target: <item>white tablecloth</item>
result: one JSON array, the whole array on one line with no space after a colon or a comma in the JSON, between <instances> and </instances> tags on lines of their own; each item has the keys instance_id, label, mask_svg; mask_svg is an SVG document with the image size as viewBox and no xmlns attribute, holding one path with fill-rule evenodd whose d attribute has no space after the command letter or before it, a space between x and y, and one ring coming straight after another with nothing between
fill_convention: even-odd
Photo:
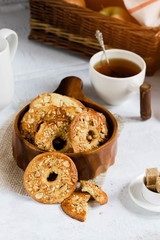
<instances>
[{"instance_id":1,"label":"white tablecloth","mask_svg":"<svg viewBox=\"0 0 160 240\"><path fill-rule=\"evenodd\" d=\"M15 94L12 103L6 108L0 112L0 128L5 130L10 119L28 102L42 92L51 91L56 89L61 79L67 76L72 75L80 77L84 82L83 89L86 96L109 109L113 114L117 113L124 119L125 125L118 140L118 150L115 164L107 171L103 189L108 194L109 200L108 205L100 206L96 203L90 203L86 222L82 223L70 218L63 213L59 205L45 205L37 203L29 197L21 195L10 190L0 188L0 239L13 240L50 240L79 239L94 240L100 239L103 240L160 240L160 213L154 213L143 209L136 205L130 198L128 191L128 185L134 178L141 174L145 173L145 169L149 167L160 167L160 109L159 105L160 101L160 71L158 71L151 77L146 77L146 81L152 85L152 118L147 121L141 121L140 116L139 97L138 93L129 101L123 105L115 107L107 106L97 96L90 83L88 71L88 60L60 49L42 45L38 43L28 40L29 30L29 9L19 4L16 8L12 7L0 7L0 28L7 27L16 31L19 37L19 47L13 63L14 76L15 82ZM0 161L5 161L5 156L1 157Z\"/></svg>"}]
</instances>

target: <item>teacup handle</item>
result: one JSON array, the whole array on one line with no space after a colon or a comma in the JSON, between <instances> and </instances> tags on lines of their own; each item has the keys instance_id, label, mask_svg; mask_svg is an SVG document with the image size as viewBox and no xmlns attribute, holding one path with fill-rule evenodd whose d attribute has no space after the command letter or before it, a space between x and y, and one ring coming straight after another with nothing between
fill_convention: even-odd
<instances>
[{"instance_id":1,"label":"teacup handle","mask_svg":"<svg viewBox=\"0 0 160 240\"><path fill-rule=\"evenodd\" d=\"M15 31L14 33L14 31L10 29L4 28L5 29L1 29L0 32L0 36L7 40L9 45L10 53L11 62L13 60L17 49L18 43L18 37L16 33Z\"/></svg>"}]
</instances>

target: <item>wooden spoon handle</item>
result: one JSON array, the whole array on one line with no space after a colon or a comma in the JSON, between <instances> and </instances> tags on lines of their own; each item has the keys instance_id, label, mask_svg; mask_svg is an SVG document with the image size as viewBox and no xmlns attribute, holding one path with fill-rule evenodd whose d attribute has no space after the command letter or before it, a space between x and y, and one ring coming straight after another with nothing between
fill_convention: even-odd
<instances>
[{"instance_id":1,"label":"wooden spoon handle","mask_svg":"<svg viewBox=\"0 0 160 240\"><path fill-rule=\"evenodd\" d=\"M85 96L82 90L83 84L81 79L75 76L70 76L63 79L58 87L55 91L55 93L57 93L78 99L78 100L88 102L88 103L97 104L95 103Z\"/></svg>"}]
</instances>

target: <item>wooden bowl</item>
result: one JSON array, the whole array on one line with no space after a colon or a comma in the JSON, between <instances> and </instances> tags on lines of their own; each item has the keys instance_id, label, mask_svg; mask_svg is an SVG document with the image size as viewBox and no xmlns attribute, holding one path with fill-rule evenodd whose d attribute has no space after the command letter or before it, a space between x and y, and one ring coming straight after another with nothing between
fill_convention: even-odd
<instances>
[{"instance_id":1,"label":"wooden bowl","mask_svg":"<svg viewBox=\"0 0 160 240\"><path fill-rule=\"evenodd\" d=\"M86 106L91 108L104 114L106 118L108 123L109 135L109 140L101 146L95 149L86 152L76 153L67 153L66 155L70 157L76 165L79 175L79 179L83 179L86 180L94 178L108 169L108 167L114 164L117 147L117 131L118 129L117 122L113 115L107 110L103 107L95 103L89 99L83 94L82 89L82 82L80 78L74 77L67 77L62 80L59 86L55 92L64 95L68 96L73 97L79 100ZM24 170L28 164L35 156L44 152L23 138L20 133L19 128L20 122L23 116L29 108L29 105L26 105L17 115L14 124L13 136L12 141L13 151L13 155L16 160L18 166Z\"/></svg>"}]
</instances>

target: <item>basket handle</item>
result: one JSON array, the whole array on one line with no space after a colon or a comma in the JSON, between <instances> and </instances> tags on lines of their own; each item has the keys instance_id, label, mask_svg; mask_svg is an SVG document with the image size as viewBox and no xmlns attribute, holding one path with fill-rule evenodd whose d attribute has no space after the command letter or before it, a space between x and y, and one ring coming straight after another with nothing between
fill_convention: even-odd
<instances>
[{"instance_id":1,"label":"basket handle","mask_svg":"<svg viewBox=\"0 0 160 240\"><path fill-rule=\"evenodd\" d=\"M78 100L87 102L92 104L96 104L94 102L85 96L82 90L83 84L82 80L79 78L75 76L71 76L64 78L60 83L60 84L56 90L53 92L57 93L78 99Z\"/></svg>"}]
</instances>

